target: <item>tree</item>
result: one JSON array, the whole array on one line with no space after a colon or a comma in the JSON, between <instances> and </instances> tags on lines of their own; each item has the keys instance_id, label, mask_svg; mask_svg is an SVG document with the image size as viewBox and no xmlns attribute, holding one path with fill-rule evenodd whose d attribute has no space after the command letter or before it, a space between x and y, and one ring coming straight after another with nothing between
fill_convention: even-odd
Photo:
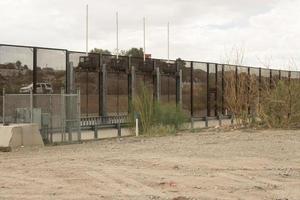
<instances>
[{"instance_id":1,"label":"tree","mask_svg":"<svg viewBox=\"0 0 300 200\"><path fill-rule=\"evenodd\" d=\"M19 61L16 61L16 65L17 69L20 69L22 65L21 61L17 60Z\"/></svg>"},{"instance_id":2,"label":"tree","mask_svg":"<svg viewBox=\"0 0 300 200\"><path fill-rule=\"evenodd\" d=\"M185 67L186 64L185 61L180 58L177 58L176 61L179 68L181 68Z\"/></svg>"},{"instance_id":3,"label":"tree","mask_svg":"<svg viewBox=\"0 0 300 200\"><path fill-rule=\"evenodd\" d=\"M142 57L144 56L144 52L142 48L136 48L134 47L126 51L121 51L121 54L127 56L138 57Z\"/></svg>"},{"instance_id":4,"label":"tree","mask_svg":"<svg viewBox=\"0 0 300 200\"><path fill-rule=\"evenodd\" d=\"M97 53L111 55L111 52L110 51L106 49L105 50L103 49L95 48L91 50L90 53Z\"/></svg>"}]
</instances>

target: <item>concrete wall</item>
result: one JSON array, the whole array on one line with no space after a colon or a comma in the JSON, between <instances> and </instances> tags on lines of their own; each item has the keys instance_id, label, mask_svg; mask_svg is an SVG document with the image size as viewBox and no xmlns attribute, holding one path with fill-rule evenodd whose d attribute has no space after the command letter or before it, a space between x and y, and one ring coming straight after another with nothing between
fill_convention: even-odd
<instances>
[{"instance_id":1,"label":"concrete wall","mask_svg":"<svg viewBox=\"0 0 300 200\"><path fill-rule=\"evenodd\" d=\"M26 147L33 146L43 146L44 144L42 138L40 134L39 129L37 124L12 124L8 126L0 126L0 150L5 151L12 151L12 150L22 146Z\"/></svg>"}]
</instances>

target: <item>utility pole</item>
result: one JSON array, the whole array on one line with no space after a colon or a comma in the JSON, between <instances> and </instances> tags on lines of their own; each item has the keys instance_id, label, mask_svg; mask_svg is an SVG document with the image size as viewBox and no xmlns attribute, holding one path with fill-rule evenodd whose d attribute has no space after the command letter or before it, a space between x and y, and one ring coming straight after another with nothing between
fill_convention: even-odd
<instances>
[{"instance_id":1,"label":"utility pole","mask_svg":"<svg viewBox=\"0 0 300 200\"><path fill-rule=\"evenodd\" d=\"M88 9L88 3L86 6L86 56L88 56L88 13L89 9L88 11L89 7Z\"/></svg>"},{"instance_id":2,"label":"utility pole","mask_svg":"<svg viewBox=\"0 0 300 200\"><path fill-rule=\"evenodd\" d=\"M116 12L116 49L117 53L116 51L117 56L117 60L119 57L119 25L118 16L118 12Z\"/></svg>"}]
</instances>

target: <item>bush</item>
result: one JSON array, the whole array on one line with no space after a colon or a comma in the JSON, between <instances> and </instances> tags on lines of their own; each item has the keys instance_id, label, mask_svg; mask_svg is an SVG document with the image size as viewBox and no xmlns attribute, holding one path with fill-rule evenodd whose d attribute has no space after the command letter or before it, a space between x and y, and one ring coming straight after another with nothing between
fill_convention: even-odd
<instances>
[{"instance_id":1,"label":"bush","mask_svg":"<svg viewBox=\"0 0 300 200\"><path fill-rule=\"evenodd\" d=\"M247 73L243 73L239 74L237 78L235 72L231 72L224 75L224 84L225 82L224 95L225 106L227 110L228 108L229 113L234 115L236 122L238 126L246 126L251 125L256 116L257 111L258 99L259 87L257 77L253 76L249 76Z\"/></svg>"},{"instance_id":2,"label":"bush","mask_svg":"<svg viewBox=\"0 0 300 200\"><path fill-rule=\"evenodd\" d=\"M141 134L158 135L160 129L162 135L166 133L166 132L170 133L174 133L180 128L181 128L184 122L188 120L184 112L179 107L174 104L163 104L159 103L154 100L152 95L146 87L142 86L139 91L139 94L134 97L133 104L133 109L132 113L139 115L141 127ZM133 118L134 120L134 115Z\"/></svg>"},{"instance_id":3,"label":"bush","mask_svg":"<svg viewBox=\"0 0 300 200\"><path fill-rule=\"evenodd\" d=\"M240 77L235 84L236 80L234 76L227 76L225 82L225 100L226 106L232 114L234 114L236 122L238 126L261 126L271 128L291 128L300 127L300 83L296 81L281 80L277 82L272 81L272 88L270 88L269 83L261 85L260 98L258 94L259 88L255 77L250 77L245 75Z\"/></svg>"},{"instance_id":4,"label":"bush","mask_svg":"<svg viewBox=\"0 0 300 200\"><path fill-rule=\"evenodd\" d=\"M183 123L187 121L187 118L185 114L180 107L179 107L174 104L161 104L157 103L155 106L154 119L155 124L157 124L165 126L170 126L175 128L176 129L180 128L183 124Z\"/></svg>"},{"instance_id":5,"label":"bush","mask_svg":"<svg viewBox=\"0 0 300 200\"><path fill-rule=\"evenodd\" d=\"M300 126L300 85L296 82L280 81L273 87L275 88L264 90L261 96L261 100L259 108L259 117L262 124L270 128L292 128Z\"/></svg>"},{"instance_id":6,"label":"bush","mask_svg":"<svg viewBox=\"0 0 300 200\"><path fill-rule=\"evenodd\" d=\"M144 86L142 86L139 91L139 94L134 97L133 102L133 109L131 113L135 115L136 113L137 115L138 113L141 126L141 133L146 132L148 132L151 127L153 123L154 116L154 112L155 108L154 107L155 103L151 94L148 89ZM132 116L133 120L135 117L136 116Z\"/></svg>"}]
</instances>

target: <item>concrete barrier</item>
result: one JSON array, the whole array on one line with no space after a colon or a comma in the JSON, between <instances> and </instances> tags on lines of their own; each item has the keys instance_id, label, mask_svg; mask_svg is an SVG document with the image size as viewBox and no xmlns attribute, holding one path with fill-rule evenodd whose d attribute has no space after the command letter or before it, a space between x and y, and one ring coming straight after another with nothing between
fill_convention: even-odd
<instances>
[{"instance_id":1,"label":"concrete barrier","mask_svg":"<svg viewBox=\"0 0 300 200\"><path fill-rule=\"evenodd\" d=\"M44 144L42 138L40 134L39 129L37 124L10 124L12 125L5 126L1 125L0 128L0 151L12 151L12 150L22 146L26 147L33 146L44 146Z\"/></svg>"}]
</instances>

